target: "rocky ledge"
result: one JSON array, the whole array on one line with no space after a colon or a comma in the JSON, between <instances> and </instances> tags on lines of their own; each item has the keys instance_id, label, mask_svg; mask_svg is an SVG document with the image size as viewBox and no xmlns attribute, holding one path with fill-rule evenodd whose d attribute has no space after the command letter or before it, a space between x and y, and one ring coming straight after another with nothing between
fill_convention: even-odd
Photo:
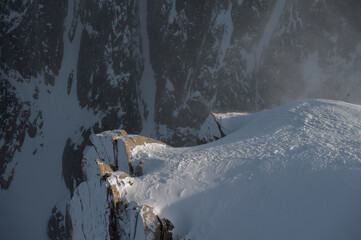
<instances>
[{"instance_id":1,"label":"rocky ledge","mask_svg":"<svg viewBox=\"0 0 361 240\"><path fill-rule=\"evenodd\" d=\"M359 105L327 100L308 100L291 103L271 110L259 112L255 114L233 113L211 114L201 129L199 139L205 142L221 138L211 143L193 147L173 148L153 139L135 135L129 135L123 130L109 131L90 136L91 145L85 148L82 162L83 182L76 187L74 193L66 202L58 204L49 223L49 236L53 239L212 239L294 239L295 235L302 239L360 239L361 207L359 185L361 181L360 139L361 127L361 109Z\"/></svg>"},{"instance_id":2,"label":"rocky ledge","mask_svg":"<svg viewBox=\"0 0 361 240\"><path fill-rule=\"evenodd\" d=\"M153 207L146 205L141 205L127 197L127 190L132 187L134 181L140 179L136 178L143 175L143 167L144 161L136 162L132 160L132 150L137 146L151 143L164 144L164 143L151 138L135 135L129 135L123 130L113 130L89 136L93 146L87 147L83 160L83 165L82 167L85 181L77 187L70 201L65 204L65 218L60 206L54 207L53 214L49 222L48 229L48 234L50 238L55 239L67 238L78 239L92 239L100 237L103 239L145 239L150 240L161 239L166 240L173 239L172 234L173 224L167 219L162 218L158 216L156 211Z\"/></svg>"}]
</instances>

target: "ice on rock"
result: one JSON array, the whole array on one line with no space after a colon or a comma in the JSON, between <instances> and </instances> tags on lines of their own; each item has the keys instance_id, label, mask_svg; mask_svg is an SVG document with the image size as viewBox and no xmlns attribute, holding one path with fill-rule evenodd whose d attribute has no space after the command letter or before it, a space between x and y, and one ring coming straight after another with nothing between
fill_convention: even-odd
<instances>
[{"instance_id":1,"label":"ice on rock","mask_svg":"<svg viewBox=\"0 0 361 240\"><path fill-rule=\"evenodd\" d=\"M87 180L79 185L76 190L74 195L68 204L69 208L69 217L71 225L69 234L75 239L113 239L117 238L126 239L172 239L172 233L173 225L169 220L160 218L154 208L147 205L141 205L134 201L134 199L128 197L128 193L135 182L140 181L127 174L138 175L133 171L132 160L132 149L136 147L149 143L164 144L158 141L141 136L133 135L129 135L123 130L113 130L94 135L91 135L92 147L86 149L83 170ZM127 162L127 165L115 165L120 162ZM118 167L125 168L126 172L119 170ZM104 160L113 164L111 168ZM124 158L119 161L118 157ZM122 145L118 145L121 141ZM124 148L117 148L121 146ZM96 168L98 172L94 171Z\"/></svg>"},{"instance_id":2,"label":"ice on rock","mask_svg":"<svg viewBox=\"0 0 361 240\"><path fill-rule=\"evenodd\" d=\"M116 226L112 234L138 239L163 239L156 234L161 233L164 240L168 236L189 239L350 239L359 239L361 235L361 196L359 184L361 180L361 106L334 101L318 100L311 100L291 103L274 109L252 114L231 113L211 115L212 119L207 119L210 129L217 130L207 135L223 137L214 142L193 147L181 148L173 148L163 144L140 142L129 153L130 164L143 162L147 167L142 176L127 177L123 179L114 172L107 178L108 184L116 187L117 191L113 191L119 198L117 215L111 214L107 206L111 206L106 198L106 186L99 181L99 176L87 174L88 180L79 186L71 203L71 216L83 215L73 222L74 235L86 223L88 227L83 230L86 235L92 233L92 237L106 239L110 236L108 223ZM140 138L134 135L118 136L116 141L137 143ZM86 161L94 161L95 157L104 158L101 154L97 155L94 150L88 149L85 155ZM100 228L94 219L104 219ZM115 146L109 139L109 150ZM89 207L81 207L81 203Z\"/></svg>"}]
</instances>

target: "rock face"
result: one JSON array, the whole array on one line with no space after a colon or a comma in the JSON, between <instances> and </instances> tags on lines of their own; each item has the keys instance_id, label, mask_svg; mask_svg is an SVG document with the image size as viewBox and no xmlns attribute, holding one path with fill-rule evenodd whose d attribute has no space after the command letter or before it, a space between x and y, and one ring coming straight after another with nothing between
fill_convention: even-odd
<instances>
[{"instance_id":1,"label":"rock face","mask_svg":"<svg viewBox=\"0 0 361 240\"><path fill-rule=\"evenodd\" d=\"M98 154L103 156L106 161L109 165L111 169L104 170L100 172L103 172L102 176L104 175L112 169L126 172L130 174L139 176L143 174L140 173L142 166L143 162L136 163L132 161L132 151L136 146L143 145L149 143L156 143L160 144L165 145L165 143L151 138L138 135L129 135L123 130L115 130L111 131L107 131L99 134L94 134L90 136L90 140ZM109 153L115 153L110 155Z\"/></svg>"},{"instance_id":2,"label":"rock face","mask_svg":"<svg viewBox=\"0 0 361 240\"><path fill-rule=\"evenodd\" d=\"M96 159L96 162L98 166L100 174L101 179L105 178L106 177L110 174L114 172L113 171L107 164L105 164L98 159Z\"/></svg>"},{"instance_id":3,"label":"rock face","mask_svg":"<svg viewBox=\"0 0 361 240\"><path fill-rule=\"evenodd\" d=\"M48 227L55 230L70 229L69 233L59 234L77 239L185 239L264 239L271 235L273 239L289 240L295 235L302 239L327 239L337 233L335 240L345 235L349 239L359 239L361 235L359 224L361 219L361 207L359 185L361 178L360 144L361 122L361 106L347 103L327 100L296 101L274 109L251 114L231 113L210 115L226 136L218 141L200 146L176 148L154 142L140 144L131 150L129 160L126 148L117 148L115 141L119 142L134 137L134 135L119 136L120 131L109 131L91 136L93 145L84 150L83 169L86 180L75 189L75 193L63 211L69 216L64 218L55 208L51 223L57 223L56 227ZM127 162L132 164L143 161L145 175L138 177L112 168L108 165L113 159L109 156L114 156L115 162ZM330 232L333 226L338 226L336 233ZM107 149L108 155L103 154L103 149ZM257 227L265 231L254 231ZM114 155L117 151L125 154ZM126 159L117 159L123 155ZM55 236L52 231L48 236Z\"/></svg>"},{"instance_id":4,"label":"rock face","mask_svg":"<svg viewBox=\"0 0 361 240\"><path fill-rule=\"evenodd\" d=\"M201 126L197 138L197 143L198 145L211 142L217 140L226 136L245 126L251 122L253 118L253 116L247 113L229 112L227 113L210 113L203 124Z\"/></svg>"},{"instance_id":5,"label":"rock face","mask_svg":"<svg viewBox=\"0 0 361 240\"><path fill-rule=\"evenodd\" d=\"M83 171L86 176L86 180L75 189L74 195L67 205L68 225L63 217L55 208L48 228L49 237L55 239L55 236L67 236L67 238L80 239L145 239L149 240L164 239L173 239L171 230L175 227L169 220L160 218L152 207L139 205L127 196L128 189L132 187L133 182L139 180L131 176L131 148L134 147L126 144L127 140L132 140L137 139L136 144L143 145L150 142L154 143L158 141L138 136L120 136L119 131L107 132L93 136L92 137L94 146L87 149L85 155L83 166ZM123 141L127 147L119 150L125 152L120 157L124 156L129 163L128 173L120 171L113 171L111 167L106 163L110 160L100 152L96 151L108 143L108 150L117 146L112 144L112 141ZM97 160L91 158L95 152L98 156ZM126 152L130 152L129 160ZM106 138L109 142L104 141Z\"/></svg>"},{"instance_id":6,"label":"rock face","mask_svg":"<svg viewBox=\"0 0 361 240\"><path fill-rule=\"evenodd\" d=\"M89 135L111 129L122 129L158 139L172 145L193 145L200 127L209 112L242 111L253 112L292 100L303 98L328 98L360 103L361 45L360 15L361 5L359 1L273 0L226 0L204 1L177 0L131 1L121 2L112 0L95 2L84 0L54 2L53 1L5 1L1 2L0 35L0 188L4 190L12 186L13 179L17 178L14 188L18 188L23 179L30 179L30 172L16 169L28 169L36 162L47 163L47 171L55 173L47 182L29 183L28 189L47 188L49 184L62 190L63 194L49 191L48 203L31 204L34 211L25 216L31 223L32 216L41 210L50 214L56 202L68 191L73 195L76 187L84 180L81 168L84 149L90 144ZM0 199L0 204L7 205L18 199L14 194ZM1 218L0 223L9 224L8 230L18 223ZM29 226L29 232L36 228Z\"/></svg>"},{"instance_id":7,"label":"rock face","mask_svg":"<svg viewBox=\"0 0 361 240\"><path fill-rule=\"evenodd\" d=\"M197 143L198 145L214 141L219 139L225 136L224 131L223 133L222 127L218 121L215 113L211 113L206 119L204 123L202 125L200 129L200 131L197 137Z\"/></svg>"}]
</instances>

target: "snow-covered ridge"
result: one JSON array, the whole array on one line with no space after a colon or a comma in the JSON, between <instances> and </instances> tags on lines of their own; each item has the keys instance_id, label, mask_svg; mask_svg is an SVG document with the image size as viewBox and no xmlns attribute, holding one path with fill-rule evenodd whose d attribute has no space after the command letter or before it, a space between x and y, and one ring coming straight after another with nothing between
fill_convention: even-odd
<instances>
[{"instance_id":1,"label":"snow-covered ridge","mask_svg":"<svg viewBox=\"0 0 361 240\"><path fill-rule=\"evenodd\" d=\"M166 227L169 222L174 223L173 239L357 239L361 238L361 229L359 225L361 221L361 106L333 101L319 100L298 101L274 109L250 115L234 114L217 115L225 126L233 126L234 132L227 132L226 136L214 142L198 146L185 148L174 148L136 135L125 135L118 131L110 131L92 136L93 147L85 149L83 170L87 180L76 189L75 194L69 204L73 235L77 239L85 238L110 239L118 234L129 239L159 239L153 232L147 236L146 220L140 221L145 206L161 219ZM96 158L100 165L107 164L114 167L124 156L128 162L128 171L133 177L107 169L106 181L100 180ZM112 191L123 203L117 219L110 211L109 203L115 203L112 197L107 200L107 186L117 185L117 191ZM131 148L118 148L124 155L114 155L115 143L135 139ZM142 166L142 174L136 174L136 166ZM118 230L110 232L115 221Z\"/></svg>"},{"instance_id":2,"label":"snow-covered ridge","mask_svg":"<svg viewBox=\"0 0 361 240\"><path fill-rule=\"evenodd\" d=\"M65 225L72 226L67 229L65 234L71 235L75 239L172 239L172 235L171 231L174 227L169 220L158 217L156 212L153 207L146 205L140 205L132 199L127 197L127 193L131 189L133 184L138 179L132 178L142 175L142 166L143 162L132 162L131 153L136 146L152 143L163 145L163 143L153 139L137 135L128 135L126 131L122 130L115 130L89 136L93 145L87 151L83 167L85 182L81 183L75 192L67 207L68 221Z\"/></svg>"},{"instance_id":3,"label":"snow-covered ridge","mask_svg":"<svg viewBox=\"0 0 361 240\"><path fill-rule=\"evenodd\" d=\"M81 172L82 153L89 140L90 134L102 132L109 129L125 129L164 141L172 145L193 145L200 126L210 111L253 111L276 106L295 99L312 98L331 98L361 104L361 29L359 25L361 18L359 1L282 1L241 1L198 1L154 0L149 4L145 1L106 1L86 2L82 0L52 1L3 1L0 14L0 37L3 41L0 47L0 130L0 205L4 207L0 219L0 239L48 238L44 230L53 207L74 194L74 190L83 180ZM19 225L23 226L21 231L14 231Z\"/></svg>"}]
</instances>

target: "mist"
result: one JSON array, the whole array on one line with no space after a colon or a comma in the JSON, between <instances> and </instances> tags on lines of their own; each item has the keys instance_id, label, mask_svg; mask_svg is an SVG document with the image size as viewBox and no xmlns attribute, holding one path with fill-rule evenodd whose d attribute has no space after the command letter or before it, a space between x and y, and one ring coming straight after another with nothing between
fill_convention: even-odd
<instances>
[{"instance_id":1,"label":"mist","mask_svg":"<svg viewBox=\"0 0 361 240\"><path fill-rule=\"evenodd\" d=\"M339 100L357 104L361 104L361 57L361 25L357 13L361 8L360 2L354 1L306 1L302 2L288 1L283 10L290 12L279 19L277 29L273 33L273 40L264 52L264 56L259 74L263 85L262 92L264 107L271 107L295 100L317 98Z\"/></svg>"},{"instance_id":2,"label":"mist","mask_svg":"<svg viewBox=\"0 0 361 240\"><path fill-rule=\"evenodd\" d=\"M4 214L0 215L1 230L7 239L26 238L30 233L46 239L45 230L52 212L65 211L65 199L73 195L76 188L85 178L82 173L83 152L90 144L89 135L107 130L124 129L128 132L155 138L173 146L186 146L195 145L200 126L211 112L256 112L301 99L321 98L345 101L361 105L361 1L347 0L166 0L103 1L69 0L65 1L1 1L0 25L0 206L8 206L7 213L14 214L11 219ZM13 230L19 228L18 219L29 224L24 232ZM27 204L23 204L23 193L38 193L27 198ZM38 216L37 221L33 221L34 215Z\"/></svg>"}]
</instances>

